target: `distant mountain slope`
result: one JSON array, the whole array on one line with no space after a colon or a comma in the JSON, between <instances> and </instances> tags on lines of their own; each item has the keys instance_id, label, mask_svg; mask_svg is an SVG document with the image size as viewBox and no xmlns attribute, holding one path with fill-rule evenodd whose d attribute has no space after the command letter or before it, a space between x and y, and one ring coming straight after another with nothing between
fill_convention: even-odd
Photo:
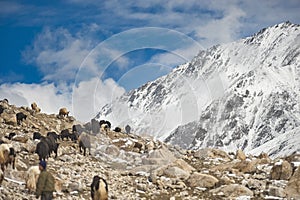
<instances>
[{"instance_id":1,"label":"distant mountain slope","mask_svg":"<svg viewBox=\"0 0 300 200\"><path fill-rule=\"evenodd\" d=\"M300 88L300 26L286 22L262 30L250 37L228 44L215 46L205 51L201 51L191 62L178 67L169 74L128 93L110 105L105 106L99 113L96 118L106 118L121 126L129 124L134 128L136 132L149 134L173 144L177 144L185 148L197 148L209 146L216 146L230 150L240 148L247 150L252 150L281 135L300 126L300 100L299 96Z\"/></svg>"}]
</instances>

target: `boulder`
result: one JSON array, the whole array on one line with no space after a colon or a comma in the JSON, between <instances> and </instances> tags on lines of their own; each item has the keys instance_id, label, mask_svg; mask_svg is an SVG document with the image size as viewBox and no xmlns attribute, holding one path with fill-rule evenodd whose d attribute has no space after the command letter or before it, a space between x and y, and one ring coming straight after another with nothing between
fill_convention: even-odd
<instances>
[{"instance_id":1,"label":"boulder","mask_svg":"<svg viewBox=\"0 0 300 200\"><path fill-rule=\"evenodd\" d=\"M1 117L2 117L5 124L9 125L13 125L13 126L17 125L16 115L15 114L3 113L2 113Z\"/></svg>"},{"instance_id":2,"label":"boulder","mask_svg":"<svg viewBox=\"0 0 300 200\"><path fill-rule=\"evenodd\" d=\"M275 163L273 167L272 166L271 175L271 179L274 180L289 180L293 172L293 170L291 164L287 161L283 160L285 161Z\"/></svg>"},{"instance_id":3,"label":"boulder","mask_svg":"<svg viewBox=\"0 0 300 200\"><path fill-rule=\"evenodd\" d=\"M251 190L244 186L236 184L232 184L223 186L220 187L209 191L214 194L221 194L227 198L230 199L232 199L236 197L243 196L248 196L252 197L253 196L253 192Z\"/></svg>"},{"instance_id":4,"label":"boulder","mask_svg":"<svg viewBox=\"0 0 300 200\"><path fill-rule=\"evenodd\" d=\"M26 140L28 141L23 145L23 150L28 151L30 153L34 153L36 149L36 146L39 141L39 140L34 141L30 140Z\"/></svg>"},{"instance_id":5,"label":"boulder","mask_svg":"<svg viewBox=\"0 0 300 200\"><path fill-rule=\"evenodd\" d=\"M203 149L201 149L195 152L194 155L195 158L203 159L207 159L208 157L213 158L221 158L225 160L230 161L231 159L229 155L224 151L219 149L205 148Z\"/></svg>"},{"instance_id":6,"label":"boulder","mask_svg":"<svg viewBox=\"0 0 300 200\"><path fill-rule=\"evenodd\" d=\"M169 150L164 146L161 146L163 147L150 151L147 156L148 157L146 157L142 159L142 163L148 165L150 164L155 165L166 165L171 163L175 161L176 159L172 152Z\"/></svg>"},{"instance_id":7,"label":"boulder","mask_svg":"<svg viewBox=\"0 0 300 200\"><path fill-rule=\"evenodd\" d=\"M241 172L246 173L254 173L256 170L256 166L257 162L253 161L245 160L242 161L237 163L232 167L235 169L236 169Z\"/></svg>"},{"instance_id":8,"label":"boulder","mask_svg":"<svg viewBox=\"0 0 300 200\"><path fill-rule=\"evenodd\" d=\"M28 167L23 161L18 158L16 160L15 166L18 171L25 171Z\"/></svg>"},{"instance_id":9,"label":"boulder","mask_svg":"<svg viewBox=\"0 0 300 200\"><path fill-rule=\"evenodd\" d=\"M135 141L134 143L133 150L135 152L140 152L144 150L145 148L143 143L139 141Z\"/></svg>"},{"instance_id":10,"label":"boulder","mask_svg":"<svg viewBox=\"0 0 300 200\"><path fill-rule=\"evenodd\" d=\"M174 166L170 166L165 169L163 175L164 173L164 176L172 178L178 178L182 180L184 180L188 179L190 174L186 171L178 167Z\"/></svg>"},{"instance_id":11,"label":"boulder","mask_svg":"<svg viewBox=\"0 0 300 200\"><path fill-rule=\"evenodd\" d=\"M265 190L266 188L266 181L264 180L258 180L250 177L250 179L247 179L246 184L245 186L250 189L253 190Z\"/></svg>"},{"instance_id":12,"label":"boulder","mask_svg":"<svg viewBox=\"0 0 300 200\"><path fill-rule=\"evenodd\" d=\"M145 149L149 152L152 150L154 150L155 146L155 144L152 140L148 142L147 141Z\"/></svg>"},{"instance_id":13,"label":"boulder","mask_svg":"<svg viewBox=\"0 0 300 200\"><path fill-rule=\"evenodd\" d=\"M236 159L242 160L240 161L246 160L246 156L244 152L240 149L238 149L236 153Z\"/></svg>"},{"instance_id":14,"label":"boulder","mask_svg":"<svg viewBox=\"0 0 300 200\"><path fill-rule=\"evenodd\" d=\"M196 171L196 169L183 160L182 159L179 159L175 160L172 164L172 165L177 166L183 170L189 173L193 173L191 172Z\"/></svg>"},{"instance_id":15,"label":"boulder","mask_svg":"<svg viewBox=\"0 0 300 200\"><path fill-rule=\"evenodd\" d=\"M267 153L262 152L258 157L260 159L269 159L270 161L270 158Z\"/></svg>"},{"instance_id":16,"label":"boulder","mask_svg":"<svg viewBox=\"0 0 300 200\"><path fill-rule=\"evenodd\" d=\"M28 140L29 139L27 135L23 134L19 135L17 135L12 138L13 141L16 141L22 143L26 143Z\"/></svg>"},{"instance_id":17,"label":"boulder","mask_svg":"<svg viewBox=\"0 0 300 200\"><path fill-rule=\"evenodd\" d=\"M188 182L191 187L211 188L215 186L219 181L218 179L213 176L207 174L203 174L196 172L195 172L189 177Z\"/></svg>"},{"instance_id":18,"label":"boulder","mask_svg":"<svg viewBox=\"0 0 300 200\"><path fill-rule=\"evenodd\" d=\"M294 198L295 199L300 199L300 167L298 167L291 178L290 179L287 184L286 189L285 187L285 192L287 195L288 199Z\"/></svg>"},{"instance_id":19,"label":"boulder","mask_svg":"<svg viewBox=\"0 0 300 200\"><path fill-rule=\"evenodd\" d=\"M120 153L120 151L118 147L114 145L111 145L107 146L107 147L105 151L106 154L114 156L118 156Z\"/></svg>"},{"instance_id":20,"label":"boulder","mask_svg":"<svg viewBox=\"0 0 300 200\"><path fill-rule=\"evenodd\" d=\"M269 196L272 196L284 198L286 195L283 188L281 187L274 186L270 186L268 190L269 190Z\"/></svg>"}]
</instances>

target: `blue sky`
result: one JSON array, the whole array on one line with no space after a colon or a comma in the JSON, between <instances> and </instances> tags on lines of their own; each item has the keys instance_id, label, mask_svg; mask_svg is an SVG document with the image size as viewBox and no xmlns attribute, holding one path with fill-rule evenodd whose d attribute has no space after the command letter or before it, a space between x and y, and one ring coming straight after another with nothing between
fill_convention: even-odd
<instances>
[{"instance_id":1,"label":"blue sky","mask_svg":"<svg viewBox=\"0 0 300 200\"><path fill-rule=\"evenodd\" d=\"M300 2L296 0L249 0L245 1L239 0L220 1L216 0L195 0L185 1L179 0L125 1L111 0L107 1L85 0L45 1L10 1L1 0L0 5L0 56L1 60L0 81L0 98L9 98L12 104L21 105L29 105L34 101L39 104L44 112L55 112L58 108L63 106L67 107L82 120L86 120L94 115L99 109L113 98L169 72L176 66L192 59L201 49L205 49L217 44L227 43L253 34L266 27L289 20L293 23L300 24ZM87 103L87 99L93 99L94 108L83 115L77 105Z\"/></svg>"}]
</instances>

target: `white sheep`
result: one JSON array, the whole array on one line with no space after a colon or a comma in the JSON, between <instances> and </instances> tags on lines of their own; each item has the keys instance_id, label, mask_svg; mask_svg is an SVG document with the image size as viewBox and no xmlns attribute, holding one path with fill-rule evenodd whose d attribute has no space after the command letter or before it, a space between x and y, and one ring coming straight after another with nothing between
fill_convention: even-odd
<instances>
[{"instance_id":1,"label":"white sheep","mask_svg":"<svg viewBox=\"0 0 300 200\"><path fill-rule=\"evenodd\" d=\"M104 123L106 124L101 124L100 128L100 132L103 133L108 133L109 129L109 128L108 124Z\"/></svg>"},{"instance_id":2,"label":"white sheep","mask_svg":"<svg viewBox=\"0 0 300 200\"><path fill-rule=\"evenodd\" d=\"M0 145L0 163L2 171L4 172L4 167L8 161L9 160L10 146L7 144L4 143Z\"/></svg>"},{"instance_id":3,"label":"white sheep","mask_svg":"<svg viewBox=\"0 0 300 200\"><path fill-rule=\"evenodd\" d=\"M8 164L12 165L12 168L15 169L16 152L15 151L11 144L8 144L4 143L0 145L0 162L2 171L4 172L5 166L7 169L8 165Z\"/></svg>"},{"instance_id":4,"label":"white sheep","mask_svg":"<svg viewBox=\"0 0 300 200\"><path fill-rule=\"evenodd\" d=\"M39 166L31 166L27 171L25 175L25 180L26 188L31 192L35 192L36 190L36 184L40 173Z\"/></svg>"}]
</instances>

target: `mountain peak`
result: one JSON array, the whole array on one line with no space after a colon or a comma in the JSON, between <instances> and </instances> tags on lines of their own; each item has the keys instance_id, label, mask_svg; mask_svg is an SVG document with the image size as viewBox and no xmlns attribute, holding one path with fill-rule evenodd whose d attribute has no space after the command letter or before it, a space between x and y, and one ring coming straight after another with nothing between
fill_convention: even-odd
<instances>
[{"instance_id":1,"label":"mountain peak","mask_svg":"<svg viewBox=\"0 0 300 200\"><path fill-rule=\"evenodd\" d=\"M205 51L201 51L192 61L176 68L169 74L132 91L107 107L99 113L98 118L106 118L123 127L128 122L139 134L149 134L161 140L167 139L170 143L191 148L198 148L216 146L233 150L240 148L249 151L271 141L282 134L286 134L287 138L294 134L293 130L300 125L299 96L300 87L299 80L300 76L298 63L300 62L300 26L289 22L285 22L261 30L252 36L229 44L217 45ZM109 113L105 112L110 109Z\"/></svg>"},{"instance_id":2,"label":"mountain peak","mask_svg":"<svg viewBox=\"0 0 300 200\"><path fill-rule=\"evenodd\" d=\"M285 35L289 35L293 33L293 32L297 32L300 25L296 24L292 24L292 23L288 21L279 24L273 25L275 26L267 27L262 29L258 32L251 36L246 38L245 40L245 44L256 44L260 45L263 40L271 44L276 41L277 38L280 39L279 37L284 37Z\"/></svg>"}]
</instances>

